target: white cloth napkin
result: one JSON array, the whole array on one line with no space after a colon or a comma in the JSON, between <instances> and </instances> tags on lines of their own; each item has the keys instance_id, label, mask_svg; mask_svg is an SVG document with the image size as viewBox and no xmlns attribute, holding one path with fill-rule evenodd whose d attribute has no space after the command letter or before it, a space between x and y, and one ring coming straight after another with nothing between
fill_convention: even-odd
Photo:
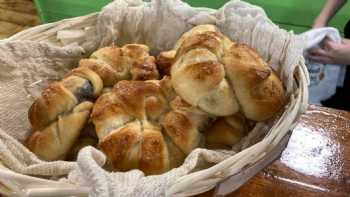
<instances>
[{"instance_id":1,"label":"white cloth napkin","mask_svg":"<svg viewBox=\"0 0 350 197\"><path fill-rule=\"evenodd\" d=\"M304 49L304 54L309 72L311 82L309 88L310 97L309 98L309 102L313 104L320 104L320 101L324 100L332 96L336 91L337 86L342 86L344 81L345 75L345 67L341 65L327 65L319 63L313 61L308 59L308 50L320 47L320 43L327 37L333 41L339 43L341 42L341 36L339 32L336 28L330 27L323 28L313 29L303 33L302 35L306 37L307 42Z\"/></svg>"},{"instance_id":2,"label":"white cloth napkin","mask_svg":"<svg viewBox=\"0 0 350 197\"><path fill-rule=\"evenodd\" d=\"M339 32L336 28L330 27L323 27L325 28L321 28L313 29L303 33L303 34L301 35L306 36L307 40L306 46L304 50L306 51L312 48L318 47L321 42L327 37L336 42L339 43L341 42L341 37Z\"/></svg>"}]
</instances>

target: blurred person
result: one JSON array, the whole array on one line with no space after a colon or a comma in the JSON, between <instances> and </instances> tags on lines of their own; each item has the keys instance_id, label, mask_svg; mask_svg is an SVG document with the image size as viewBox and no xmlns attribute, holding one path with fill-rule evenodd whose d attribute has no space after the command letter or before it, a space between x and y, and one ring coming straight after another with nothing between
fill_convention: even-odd
<instances>
[{"instance_id":1,"label":"blurred person","mask_svg":"<svg viewBox=\"0 0 350 197\"><path fill-rule=\"evenodd\" d=\"M350 67L345 65L350 65L350 19L345 26L344 31L345 39L343 39L341 43L334 42L327 38L323 42L321 48L312 49L310 52L309 58L316 62L327 64L342 65L346 66L345 79L342 87L337 87L336 93L328 99L321 102L323 106L334 108L350 111ZM331 19L337 12L340 8L344 6L347 0L327 0L322 10L318 16L314 21L313 28L318 28L325 27Z\"/></svg>"}]
</instances>

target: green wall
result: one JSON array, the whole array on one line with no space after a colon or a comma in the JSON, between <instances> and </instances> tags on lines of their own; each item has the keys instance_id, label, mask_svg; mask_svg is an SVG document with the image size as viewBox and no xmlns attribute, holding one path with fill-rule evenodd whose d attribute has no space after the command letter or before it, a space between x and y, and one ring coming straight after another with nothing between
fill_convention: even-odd
<instances>
[{"instance_id":1,"label":"green wall","mask_svg":"<svg viewBox=\"0 0 350 197\"><path fill-rule=\"evenodd\" d=\"M326 0L246 0L246 1L263 7L267 14L275 23L288 30L292 30L298 33L302 32L310 28L314 19L319 13L325 1ZM43 22L52 22L66 18L83 15L100 10L105 5L112 0L35 0L40 16ZM342 31L345 24L350 17L350 3L348 3L336 16L331 22L330 25L335 27ZM229 0L184 0L193 6L198 7L204 7L219 8Z\"/></svg>"},{"instance_id":2,"label":"green wall","mask_svg":"<svg viewBox=\"0 0 350 197\"><path fill-rule=\"evenodd\" d=\"M98 11L107 4L113 0L34 0L36 7L42 22L46 23L50 22L54 22L62 19L85 15L94 12Z\"/></svg>"},{"instance_id":3,"label":"green wall","mask_svg":"<svg viewBox=\"0 0 350 197\"><path fill-rule=\"evenodd\" d=\"M294 31L298 33L308 30L312 25L314 20L318 15L322 8L326 0L245 0L248 2L260 6L264 9L267 14L272 20L283 28ZM332 20L329 25L338 28L341 32L346 23L350 18L350 2L342 8ZM228 0L187 0L192 6L201 7L205 6L215 8L220 8Z\"/></svg>"},{"instance_id":4,"label":"green wall","mask_svg":"<svg viewBox=\"0 0 350 197\"><path fill-rule=\"evenodd\" d=\"M247 0L247 1L260 6L264 8L269 17L275 22L279 24L286 29L292 29L297 32L304 31L308 29L312 26L314 20L320 12L326 0L283 0L285 1L277 0ZM343 31L343 28L348 20L350 19L350 3L344 6L331 21L329 25L337 28L341 31Z\"/></svg>"}]
</instances>

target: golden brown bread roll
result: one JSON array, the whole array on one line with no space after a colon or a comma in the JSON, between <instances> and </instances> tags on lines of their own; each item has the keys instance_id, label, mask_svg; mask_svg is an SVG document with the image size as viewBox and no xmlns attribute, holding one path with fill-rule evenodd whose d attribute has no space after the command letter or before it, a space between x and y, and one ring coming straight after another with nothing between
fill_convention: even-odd
<instances>
[{"instance_id":1,"label":"golden brown bread roll","mask_svg":"<svg viewBox=\"0 0 350 197\"><path fill-rule=\"evenodd\" d=\"M102 92L108 92L108 88L113 86L117 82L124 79L132 79L136 80L155 79L159 78L155 63L155 58L148 54L149 50L147 46L136 44L129 44L121 48L113 47L107 47L100 49L92 54L90 59L84 59L80 61L80 66L67 74L61 81L52 83L43 91L41 96L34 102L29 110L29 120L32 126L33 133L29 137L26 144L30 149L42 159L47 160L65 159L66 156L79 136L80 132L89 118L90 111L93 103L84 101L96 99ZM57 149L61 146L60 150Z\"/></svg>"},{"instance_id":2,"label":"golden brown bread roll","mask_svg":"<svg viewBox=\"0 0 350 197\"><path fill-rule=\"evenodd\" d=\"M60 82L56 82L50 85L43 91L41 96L34 102L29 110L29 119L32 126L33 133L29 137L26 143L27 147L41 159L51 161L51 160L64 159L68 152L76 141L80 134L81 129L83 128L89 117L90 111L94 103L87 101L99 96L103 86L102 81L96 73L86 68L81 67L73 70L64 77Z\"/></svg>"},{"instance_id":3,"label":"golden brown bread roll","mask_svg":"<svg viewBox=\"0 0 350 197\"><path fill-rule=\"evenodd\" d=\"M231 83L241 107L241 111L245 114L246 117L252 120L261 121L268 119L278 112L285 103L286 99L284 92L283 86L280 80L274 72L258 54L257 52L246 45L238 44L232 44L228 51L227 55L224 59L227 76Z\"/></svg>"},{"instance_id":4,"label":"golden brown bread roll","mask_svg":"<svg viewBox=\"0 0 350 197\"><path fill-rule=\"evenodd\" d=\"M140 80L159 79L159 74L155 62L155 58L149 55L149 49L147 46L139 44L128 44L120 48L116 47L107 47L100 49L92 54L89 59L83 59L79 62L80 67L86 67L94 71L101 77L103 81L104 87L112 86L121 80Z\"/></svg>"},{"instance_id":5,"label":"golden brown bread roll","mask_svg":"<svg viewBox=\"0 0 350 197\"><path fill-rule=\"evenodd\" d=\"M216 26L212 25L199 25L197 26L196 26L190 30L184 33L175 44L174 49L175 50L177 51L184 42L187 41L188 38L193 36L194 35L198 35L203 34L209 32L218 32Z\"/></svg>"},{"instance_id":6,"label":"golden brown bread roll","mask_svg":"<svg viewBox=\"0 0 350 197\"><path fill-rule=\"evenodd\" d=\"M73 70L68 74L67 74L63 80L59 82L55 82L51 84L43 91L41 95L32 105L29 110L29 120L31 124L34 131L43 129L44 128L57 119L58 115L66 113L71 111L76 105L84 100L91 98L96 97L102 89L102 82L98 75L94 72L86 68L78 68Z\"/></svg>"},{"instance_id":7,"label":"golden brown bread roll","mask_svg":"<svg viewBox=\"0 0 350 197\"><path fill-rule=\"evenodd\" d=\"M248 131L248 125L246 119L241 114L237 113L237 114L231 116L225 117L221 117L214 121L210 127L204 131L204 132L206 147L210 149L231 149L234 144L235 144L242 139L244 135L246 135Z\"/></svg>"},{"instance_id":8,"label":"golden brown bread roll","mask_svg":"<svg viewBox=\"0 0 350 197\"><path fill-rule=\"evenodd\" d=\"M176 50L173 50L169 51L162 52L158 55L157 59L157 63L158 69L161 75L170 75L170 69L175 60Z\"/></svg>"},{"instance_id":9,"label":"golden brown bread roll","mask_svg":"<svg viewBox=\"0 0 350 197\"><path fill-rule=\"evenodd\" d=\"M115 85L112 91L99 97L95 104L91 117L93 123L94 123L99 140L99 147L106 155L108 159L108 164L111 169L124 171L132 169L139 169L148 174L158 174L166 171L181 164L185 156L192 150L200 145L202 136L199 131L208 121L208 116L203 112L197 111L186 105L181 106L179 103L179 97L175 98L170 86L170 78L166 77L159 81L155 80L145 81L121 81ZM169 102L172 97L174 102Z\"/></svg>"},{"instance_id":10,"label":"golden brown bread roll","mask_svg":"<svg viewBox=\"0 0 350 197\"><path fill-rule=\"evenodd\" d=\"M216 27L212 25L199 25L183 35L176 44L174 48L176 51L175 60L171 67L171 74L173 87L178 95L190 104L214 116L227 116L232 115L240 111L249 119L257 121L262 121L271 118L275 113L281 109L285 102L285 97L283 87L281 82L276 75L262 58L252 49L246 45L234 43L218 31Z\"/></svg>"},{"instance_id":11,"label":"golden brown bread roll","mask_svg":"<svg viewBox=\"0 0 350 197\"><path fill-rule=\"evenodd\" d=\"M27 139L26 144L29 149L36 154L39 158L47 161L51 161L56 160L65 159L69 151L72 147L76 141L80 134L81 129L83 128L89 117L90 111L92 109L93 103L86 101L78 105L70 112L62 115L58 115L57 120L53 122L43 129L36 131Z\"/></svg>"},{"instance_id":12,"label":"golden brown bread roll","mask_svg":"<svg viewBox=\"0 0 350 197\"><path fill-rule=\"evenodd\" d=\"M215 31L210 24L206 26L198 26L192 29L191 31L184 34L184 38L179 40L181 42L178 46L175 63L172 65L171 70L172 83L176 92L186 101L192 105L196 106L213 115L220 116L227 116L238 112L239 107L233 91L225 77L225 70L223 65L220 61L224 51L223 46L224 41L223 36Z\"/></svg>"}]
</instances>

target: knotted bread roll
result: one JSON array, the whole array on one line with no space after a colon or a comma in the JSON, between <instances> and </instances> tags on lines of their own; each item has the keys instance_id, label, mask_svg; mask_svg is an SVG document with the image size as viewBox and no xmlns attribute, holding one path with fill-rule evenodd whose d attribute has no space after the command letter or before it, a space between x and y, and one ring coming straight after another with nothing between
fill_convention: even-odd
<instances>
[{"instance_id":1,"label":"knotted bread roll","mask_svg":"<svg viewBox=\"0 0 350 197\"><path fill-rule=\"evenodd\" d=\"M149 49L146 45L136 44L128 44L120 48L116 47L108 47L102 48L92 54L89 59L82 59L79 64L80 67L86 67L92 70L98 74L103 81L104 87L111 87L119 81L122 80L140 80L159 79L159 74L155 62L155 58L149 55Z\"/></svg>"},{"instance_id":2,"label":"knotted bread roll","mask_svg":"<svg viewBox=\"0 0 350 197\"><path fill-rule=\"evenodd\" d=\"M32 126L33 133L29 137L26 143L27 147L41 159L51 161L65 158L68 152L73 145L80 134L81 129L83 128L89 117L90 111L92 109L93 103L89 101L86 101L99 95L103 86L102 81L96 73L86 68L79 68L72 70L63 80L51 84L43 91L41 96L34 102L29 110L29 119Z\"/></svg>"},{"instance_id":3,"label":"knotted bread roll","mask_svg":"<svg viewBox=\"0 0 350 197\"><path fill-rule=\"evenodd\" d=\"M212 149L231 149L233 145L240 141L244 136L248 133L249 129L247 121L244 116L239 113L231 116L224 117L220 117L211 124L209 128L204 131L203 133L205 137L205 143L207 148Z\"/></svg>"},{"instance_id":4,"label":"knotted bread roll","mask_svg":"<svg viewBox=\"0 0 350 197\"><path fill-rule=\"evenodd\" d=\"M95 126L99 141L99 147L107 156L109 166L114 170L119 170L124 171L132 169L139 169L148 174L158 174L180 165L187 154L200 145L202 137L199 130L203 129L208 122L209 116L199 110L193 108L176 96L171 88L170 79L166 77L160 81L156 80L144 81L122 81L116 84L112 91L101 96L97 100L92 112L91 119Z\"/></svg>"},{"instance_id":5,"label":"knotted bread roll","mask_svg":"<svg viewBox=\"0 0 350 197\"><path fill-rule=\"evenodd\" d=\"M143 80L148 79L157 79L159 76L153 57L148 54L149 49L146 45L130 44L121 48L113 47L108 47L102 48L92 54L90 59L81 59L79 67L73 70L64 77L61 81L52 83L43 91L41 96L34 102L29 110L29 119L32 126L33 133L28 138L26 144L28 148L44 160L50 160L65 159L74 144L79 136L82 129L88 120L93 104L91 101L95 100L101 93L103 88L111 87L120 80L127 79Z\"/></svg>"},{"instance_id":6,"label":"knotted bread roll","mask_svg":"<svg viewBox=\"0 0 350 197\"><path fill-rule=\"evenodd\" d=\"M174 48L176 52L170 71L173 86L177 94L190 104L199 108L212 115L219 116L227 116L232 115L240 111L249 119L257 121L263 121L272 117L275 113L281 109L284 104L286 99L281 81L267 64L257 53L257 52L246 45L234 43L218 31L216 27L212 25L199 25L183 35L176 44Z\"/></svg>"}]
</instances>

